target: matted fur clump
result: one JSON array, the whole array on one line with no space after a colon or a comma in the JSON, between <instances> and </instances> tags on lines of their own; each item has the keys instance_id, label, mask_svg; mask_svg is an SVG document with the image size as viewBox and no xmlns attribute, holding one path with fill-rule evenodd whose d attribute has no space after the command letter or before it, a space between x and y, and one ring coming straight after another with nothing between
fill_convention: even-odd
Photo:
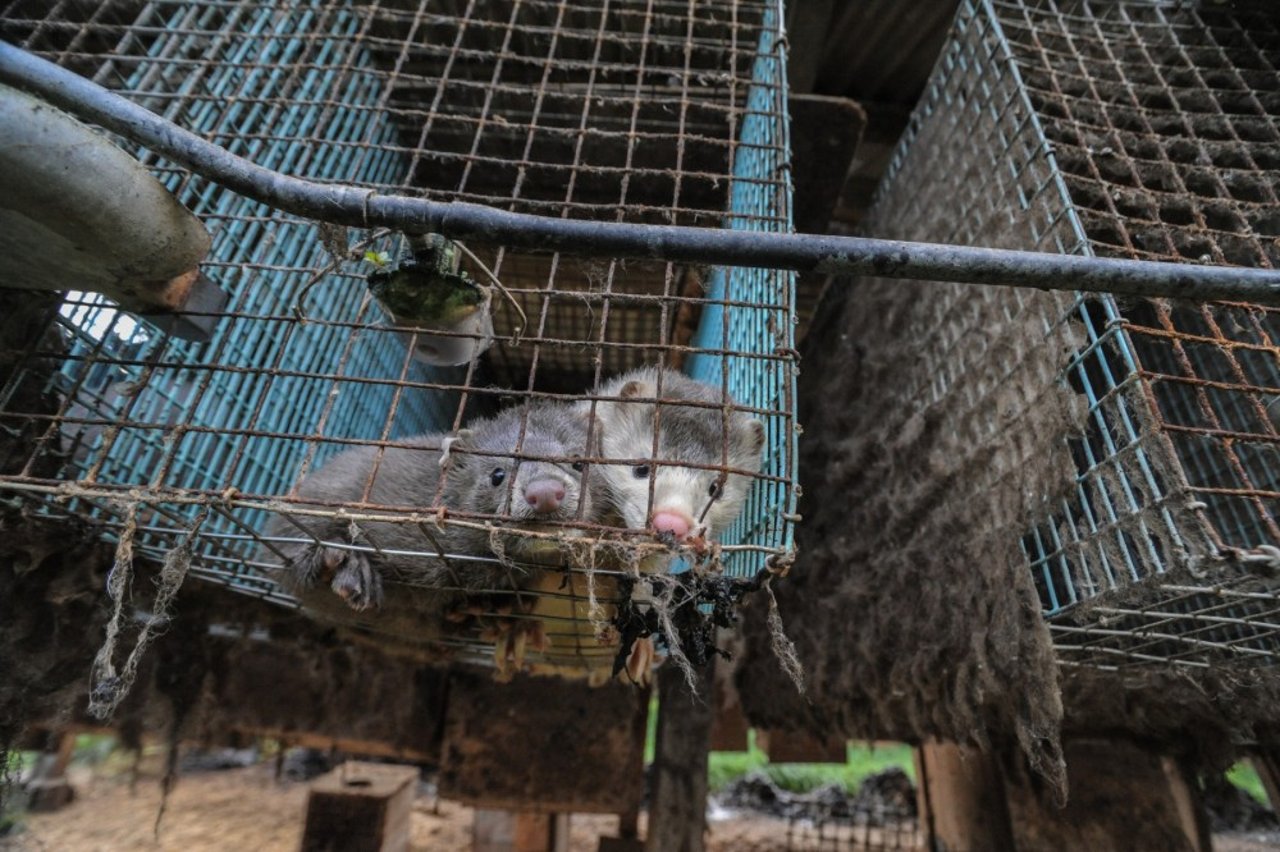
<instances>
[{"instance_id":1,"label":"matted fur clump","mask_svg":"<svg viewBox=\"0 0 1280 852\"><path fill-rule=\"evenodd\" d=\"M1065 714L1063 729L1069 735L1126 734L1192 760L1197 765L1224 768L1260 746L1273 749L1280 745L1280 682L1248 667L1226 665L1207 668L1155 667L1121 673L1082 668L1063 669L1062 691Z\"/></svg>"},{"instance_id":2,"label":"matted fur clump","mask_svg":"<svg viewBox=\"0 0 1280 852\"><path fill-rule=\"evenodd\" d=\"M829 319L807 337L800 387L802 424L800 556L788 582L777 584L778 604L810 683L808 703L794 699L767 643L765 606L756 600L746 616L747 652L737 678L744 708L753 723L768 726L806 726L856 737L916 740L932 737L982 744L992 739L1016 739L1039 772L1061 791L1065 783L1058 739L1062 710L1050 638L1018 542L1038 509L1071 486L1075 474L1061 438L1080 423L1074 395L1054 379L1054 367L1074 344L1067 326L1046 338L1042 323L1007 312L1011 300L1057 300L1052 295L881 281L835 286L822 314Z\"/></svg>"}]
</instances>

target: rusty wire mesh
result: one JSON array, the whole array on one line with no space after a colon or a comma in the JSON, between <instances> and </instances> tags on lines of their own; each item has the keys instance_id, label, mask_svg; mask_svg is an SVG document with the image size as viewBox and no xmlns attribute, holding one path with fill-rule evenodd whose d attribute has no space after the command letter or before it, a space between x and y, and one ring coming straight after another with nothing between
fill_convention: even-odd
<instances>
[{"instance_id":1,"label":"rusty wire mesh","mask_svg":"<svg viewBox=\"0 0 1280 852\"><path fill-rule=\"evenodd\" d=\"M203 270L232 296L211 342L197 345L162 335L95 295L74 292L47 313L48 332L9 357L0 415L11 430L33 438L32 450L3 472L2 484L46 513L86 516L114 531L136 526L136 547L160 559L188 535L196 543L195 575L282 603L292 603L266 575L261 530L301 473L354 446L395 444L414 434L451 431L505 403L575 398L623 369L657 362L721 386L768 427L767 462L723 551L730 572L744 575L789 551L793 489L792 355L793 283L791 274L695 269L668 263L584 262L558 255L514 254L496 245L471 247L518 301L529 322L496 302L494 349L464 368L428 368L415 361L363 285L368 266L329 253L334 233L246 200L146 151L136 154L210 228L215 245ZM790 229L784 61L777 12L769 0L621 3L599 0L233 2L229 0L10 0L0 4L0 36L85 75L260 165L288 173L397 193L566 217L768 230ZM542 661L553 668L606 668L614 653L582 625L589 608L582 579L561 574L535 593L557 603ZM450 654L483 659L493 645L479 625L465 625L439 643ZM353 250L396 251L394 234L338 234ZM404 520L431 507L365 504L354 512ZM335 513L338 507L292 502L290 510ZM424 534L423 558L438 554Z\"/></svg>"},{"instance_id":2,"label":"rusty wire mesh","mask_svg":"<svg viewBox=\"0 0 1280 852\"><path fill-rule=\"evenodd\" d=\"M1201 9L1189 4L1149 3L1079 8L1001 9L1004 30L1092 251L1097 255L1269 267L1280 266L1280 19L1274 13ZM1268 663L1275 657L1280 599L1264 575L1280 535L1275 519L1280 471L1276 429L1266 408L1280 386L1273 310L1252 306L1154 303L1121 307L1118 333L1106 367L1095 356L1090 382L1103 373L1136 375L1144 411L1180 467L1158 475L1160 490L1187 494L1185 528L1204 525L1214 554L1245 550L1243 567L1208 581L1190 576L1164 583L1155 600L1091 608L1099 624L1058 624L1054 627L1064 660L1092 662L1159 659L1203 666L1221 658ZM1178 553L1166 553L1163 568L1177 570Z\"/></svg>"},{"instance_id":3,"label":"rusty wire mesh","mask_svg":"<svg viewBox=\"0 0 1280 852\"><path fill-rule=\"evenodd\" d=\"M1008 428L1026 433L1019 445L1057 434L1042 450L1046 460L1068 450L1077 482L1057 505L1048 505L1021 542L1062 663L1110 668L1171 663L1192 666L1274 664L1280 645L1280 594L1274 579L1280 542L1276 519L1280 466L1271 402L1280 391L1274 310L1243 304L1192 304L1013 295L998 297L997 314L966 310L964 298L939 308L945 344L927 348L924 397L935 401L953 396L959 429ZM878 201L880 234L1107 256L1272 267L1280 264L1280 18L1263 4L1230 9L1178 2L1072 2L963 2L957 24ZM998 365L1015 396L1002 400L987 382L996 416L978 417L962 375ZM1035 406L1020 380L1033 372L1046 389L1065 386L1068 414ZM1060 490L1051 474L1034 470L1022 479L1034 489ZM993 317L1013 318L1013 332L990 325ZM1043 340L1037 351L1024 345L1025 334ZM1012 399L1031 400L1034 407L1019 410ZM1071 350L1064 360L1057 350L1065 338ZM995 527L1011 517L994 513Z\"/></svg>"}]
</instances>

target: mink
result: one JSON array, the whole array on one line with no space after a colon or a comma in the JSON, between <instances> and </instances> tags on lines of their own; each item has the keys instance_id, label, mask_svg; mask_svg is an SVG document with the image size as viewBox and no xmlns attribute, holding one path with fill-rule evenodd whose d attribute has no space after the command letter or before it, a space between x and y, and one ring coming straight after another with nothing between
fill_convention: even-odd
<instances>
[{"instance_id":1,"label":"mink","mask_svg":"<svg viewBox=\"0 0 1280 852\"><path fill-rule=\"evenodd\" d=\"M352 506L363 502L420 513L422 523L352 522L341 517L277 516L269 527L269 537L294 539L272 545L285 558L276 571L281 585L300 599L304 607L338 622L357 622L349 613L375 611L384 605L387 580L400 584L411 603L398 602L394 609L407 618L438 618L465 602L469 595L516 590L524 573L519 560L537 561L558 549L554 541L519 536L518 529L555 530L564 537L581 533L560 523L595 520L597 503L590 473L580 458L592 455L584 413L565 403L540 403L509 408L492 418L475 422L456 436L429 434L410 438L393 447L359 446L334 457L302 481L295 491L299 500ZM494 516L495 531L435 523L431 514L440 508ZM375 552L334 547L324 542L374 547Z\"/></svg>"},{"instance_id":2,"label":"mink","mask_svg":"<svg viewBox=\"0 0 1280 852\"><path fill-rule=\"evenodd\" d=\"M659 398L659 368L645 367L617 376L601 385L592 395L606 398L595 402L604 459L619 461L597 465L607 499L627 529L647 529L680 542L714 538L732 524L742 509L754 475L761 470L765 433L763 421L737 409L721 389L692 379L674 370L662 370ZM686 466L690 463L729 468L740 472ZM590 401L576 404L584 416L591 411ZM686 402L711 403L713 407L688 406Z\"/></svg>"}]
</instances>

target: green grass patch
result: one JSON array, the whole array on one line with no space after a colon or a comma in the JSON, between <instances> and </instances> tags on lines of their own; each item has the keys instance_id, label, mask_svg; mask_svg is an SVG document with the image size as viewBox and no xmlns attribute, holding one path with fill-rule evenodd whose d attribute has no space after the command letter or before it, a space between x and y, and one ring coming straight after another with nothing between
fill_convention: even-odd
<instances>
[{"instance_id":1,"label":"green grass patch","mask_svg":"<svg viewBox=\"0 0 1280 852\"><path fill-rule=\"evenodd\" d=\"M33 766L39 754L38 752L18 750L7 752L7 761L2 770L5 777L15 781L21 775Z\"/></svg>"},{"instance_id":2,"label":"green grass patch","mask_svg":"<svg viewBox=\"0 0 1280 852\"><path fill-rule=\"evenodd\" d=\"M709 785L712 791L719 791L735 780L755 770L763 771L779 788L793 792L804 793L825 785L838 784L851 794L855 792L867 776L895 767L903 770L915 781L915 771L912 748L904 744L882 745L875 747L862 743L850 743L847 747L845 764L813 763L770 763L766 754L756 745L754 731L749 733L749 749L744 752L712 752L709 761Z\"/></svg>"},{"instance_id":3,"label":"green grass patch","mask_svg":"<svg viewBox=\"0 0 1280 852\"><path fill-rule=\"evenodd\" d=\"M1232 766L1225 777L1238 788L1246 792L1260 803L1270 807L1263 783L1252 765L1246 761L1241 761Z\"/></svg>"},{"instance_id":4,"label":"green grass patch","mask_svg":"<svg viewBox=\"0 0 1280 852\"><path fill-rule=\"evenodd\" d=\"M748 750L739 752L716 751L709 754L708 781L711 792L719 791L735 780L755 770L763 771L776 785L785 790L802 793L833 783L839 784L850 793L854 793L866 777L893 767L901 768L915 782L915 768L912 748L904 744L892 744L873 747L864 743L848 743L845 764L792 763L771 764L765 752L756 745L755 730L748 732ZM652 763L656 748L657 702L656 696L651 702L648 715L645 748L645 763Z\"/></svg>"}]
</instances>

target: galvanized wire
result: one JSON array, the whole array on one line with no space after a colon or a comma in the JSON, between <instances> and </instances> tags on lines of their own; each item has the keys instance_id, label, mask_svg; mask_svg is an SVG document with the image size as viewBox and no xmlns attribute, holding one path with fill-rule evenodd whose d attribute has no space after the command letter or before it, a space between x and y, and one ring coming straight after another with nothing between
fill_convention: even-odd
<instances>
[{"instance_id":1,"label":"galvanized wire","mask_svg":"<svg viewBox=\"0 0 1280 852\"><path fill-rule=\"evenodd\" d=\"M1081 476L1074 496L1022 540L1063 663L1116 668L1137 665L1274 665L1280 646L1274 624L1280 593L1271 575L1277 563L1278 437L1267 407L1280 389L1273 310L1257 304L1192 304L1102 299L1075 313L1085 337L1063 376L1089 405L1088 430L1069 443ZM1061 248L1103 257L1156 259L1187 264L1222 263L1265 269L1280 267L1280 160L1280 77L1275 60L1280 21L1260 10L1214 8L1167 2L997 2L966 4L955 38L972 46L984 31L998 46L965 73L1015 82L1031 121L1012 133L1026 130L1061 187L1051 206L1076 236Z\"/></svg>"},{"instance_id":2,"label":"galvanized wire","mask_svg":"<svg viewBox=\"0 0 1280 852\"><path fill-rule=\"evenodd\" d=\"M365 265L327 248L354 238L295 217L277 196L242 197L184 165L165 144L124 131L119 138L211 228L215 244L205 271L232 295L211 341L198 345L160 335L96 295L71 292L42 335L11 357L0 396L0 421L35 429L40 438L19 469L2 473L0 486L44 514L90 518L116 536L136 517L136 552L161 558L201 508L209 510L192 574L277 603L291 602L266 575L276 543L262 539L268 517L282 512L407 523L422 529L421 557L438 558L429 533L433 507L364 503L339 506L285 499L299 478L353 445L395 446L413 434L453 430L504 403L587 397L599 381L640 363L682 364L695 355L714 365L702 374L730 387L741 409L767 421L769 446L745 514L720 551L727 572L748 576L772 558L788 561L794 508L793 275L760 273L747 286L731 271L715 294L702 289L703 270L671 262L583 261L516 250L518 239L473 240L468 244L519 300L530 326L515 340L513 311L496 310L498 342L483 360L456 369L424 368L364 289ZM31 52L98 83L284 182L306 181L358 199L356 219L330 205L319 219L372 227L382 206L431 202L454 210L476 202L502 216L548 215L566 223L668 223L784 232L790 229L784 45L774 2L504 0L497 3L317 0L253 4L215 0L69 0L56 4L15 0L0 5L6 57ZM529 658L556 671L608 671L616 648L596 640L587 583L600 582L606 605L617 567L582 574L563 565L530 595L554 606L537 614L552 645ZM491 659L487 619L531 619L482 598L474 619L435 644L454 659ZM505 519L452 511L442 522L472 529ZM395 253L396 239L377 229L357 241L361 248ZM699 316L714 306L715 326L693 340ZM662 548L638 531L629 536L640 554ZM743 196L744 184L765 189L761 198ZM570 525L600 535L599 524Z\"/></svg>"}]
</instances>

